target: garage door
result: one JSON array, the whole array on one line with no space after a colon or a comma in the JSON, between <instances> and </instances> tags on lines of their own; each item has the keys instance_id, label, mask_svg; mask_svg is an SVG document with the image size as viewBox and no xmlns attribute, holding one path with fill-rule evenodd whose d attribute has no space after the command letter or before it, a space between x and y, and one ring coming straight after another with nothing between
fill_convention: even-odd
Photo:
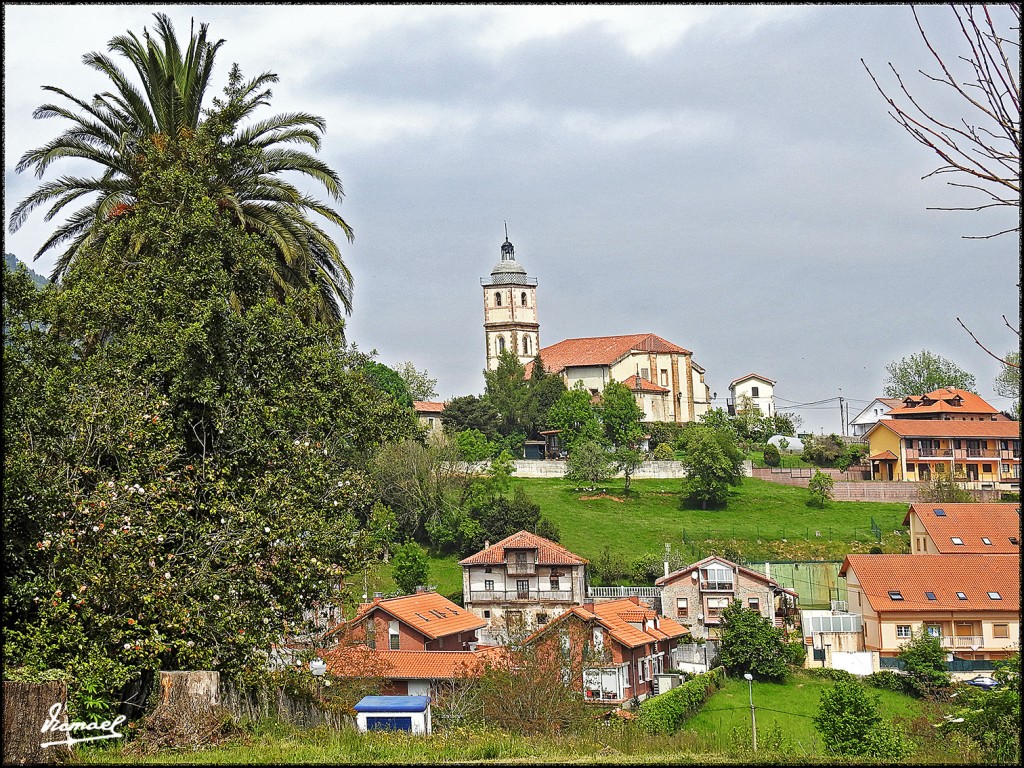
<instances>
[{"instance_id":1,"label":"garage door","mask_svg":"<svg viewBox=\"0 0 1024 768\"><path fill-rule=\"evenodd\" d=\"M371 717L367 716L367 730L393 730L412 731L412 718L407 716L379 716Z\"/></svg>"}]
</instances>

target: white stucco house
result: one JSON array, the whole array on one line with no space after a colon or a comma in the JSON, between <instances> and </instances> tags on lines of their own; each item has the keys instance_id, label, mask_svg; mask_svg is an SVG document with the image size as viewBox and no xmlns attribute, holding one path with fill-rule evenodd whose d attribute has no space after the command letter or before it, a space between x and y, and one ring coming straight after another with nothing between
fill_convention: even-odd
<instances>
[{"instance_id":1,"label":"white stucco house","mask_svg":"<svg viewBox=\"0 0 1024 768\"><path fill-rule=\"evenodd\" d=\"M755 373L750 373L733 381L729 385L730 396L727 402L729 415L734 415L741 398L749 397L757 409L765 416L774 416L776 412L774 396L774 386L776 381Z\"/></svg>"}]
</instances>

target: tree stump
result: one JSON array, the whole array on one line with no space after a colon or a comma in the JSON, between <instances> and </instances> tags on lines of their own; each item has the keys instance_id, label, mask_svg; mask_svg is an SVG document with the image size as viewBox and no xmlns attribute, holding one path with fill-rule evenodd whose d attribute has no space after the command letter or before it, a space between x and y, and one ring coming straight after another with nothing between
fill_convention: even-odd
<instances>
[{"instance_id":1,"label":"tree stump","mask_svg":"<svg viewBox=\"0 0 1024 768\"><path fill-rule=\"evenodd\" d=\"M65 761L70 757L71 749L68 745L42 747L42 743L61 740L66 732L54 732L42 733L42 727L50 718L50 713L55 704L61 704L59 722L67 724L66 706L67 694L66 684L62 682L27 683L3 681L3 765L51 764Z\"/></svg>"},{"instance_id":2,"label":"tree stump","mask_svg":"<svg viewBox=\"0 0 1024 768\"><path fill-rule=\"evenodd\" d=\"M215 671L180 671L172 672L160 671L160 705L173 707L183 704L188 704L201 711L220 706L220 682L219 673Z\"/></svg>"}]
</instances>

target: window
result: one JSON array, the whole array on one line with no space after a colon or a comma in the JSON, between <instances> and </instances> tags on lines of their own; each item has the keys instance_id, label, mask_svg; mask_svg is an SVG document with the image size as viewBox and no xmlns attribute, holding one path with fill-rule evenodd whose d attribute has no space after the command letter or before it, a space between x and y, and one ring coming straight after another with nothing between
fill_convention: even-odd
<instances>
[{"instance_id":1,"label":"window","mask_svg":"<svg viewBox=\"0 0 1024 768\"><path fill-rule=\"evenodd\" d=\"M748 608L753 611L760 612L759 598L748 598Z\"/></svg>"},{"instance_id":2,"label":"window","mask_svg":"<svg viewBox=\"0 0 1024 768\"><path fill-rule=\"evenodd\" d=\"M759 387L755 386L751 386L751 396L757 398L755 397L759 397Z\"/></svg>"},{"instance_id":3,"label":"window","mask_svg":"<svg viewBox=\"0 0 1024 768\"><path fill-rule=\"evenodd\" d=\"M389 621L389 646L390 650L399 650L400 646L399 621Z\"/></svg>"},{"instance_id":4,"label":"window","mask_svg":"<svg viewBox=\"0 0 1024 768\"><path fill-rule=\"evenodd\" d=\"M505 342L504 337L499 336L497 340L498 344L498 349L500 355L506 351L506 346Z\"/></svg>"},{"instance_id":5,"label":"window","mask_svg":"<svg viewBox=\"0 0 1024 768\"><path fill-rule=\"evenodd\" d=\"M484 587L485 591L494 591L494 586L495 582L491 579L487 579L484 583Z\"/></svg>"},{"instance_id":6,"label":"window","mask_svg":"<svg viewBox=\"0 0 1024 768\"><path fill-rule=\"evenodd\" d=\"M940 508L936 508L935 510L934 508L934 515L937 517L946 517L946 513L944 509Z\"/></svg>"},{"instance_id":7,"label":"window","mask_svg":"<svg viewBox=\"0 0 1024 768\"><path fill-rule=\"evenodd\" d=\"M964 544L963 539L959 537L954 536L950 538L952 539L951 540L954 545L962 545Z\"/></svg>"},{"instance_id":8,"label":"window","mask_svg":"<svg viewBox=\"0 0 1024 768\"><path fill-rule=\"evenodd\" d=\"M677 598L677 616L681 618L688 617L688 598Z\"/></svg>"},{"instance_id":9,"label":"window","mask_svg":"<svg viewBox=\"0 0 1024 768\"><path fill-rule=\"evenodd\" d=\"M896 601L903 601L904 599L900 591L889 591L888 594L891 600Z\"/></svg>"},{"instance_id":10,"label":"window","mask_svg":"<svg viewBox=\"0 0 1024 768\"><path fill-rule=\"evenodd\" d=\"M993 638L1009 638L1009 624L993 624Z\"/></svg>"},{"instance_id":11,"label":"window","mask_svg":"<svg viewBox=\"0 0 1024 768\"><path fill-rule=\"evenodd\" d=\"M492 568L491 566L487 566L484 570L485 573L492 573Z\"/></svg>"},{"instance_id":12,"label":"window","mask_svg":"<svg viewBox=\"0 0 1024 768\"><path fill-rule=\"evenodd\" d=\"M988 463L989 464L983 464L982 467L982 471L985 473L991 473L992 471L992 464Z\"/></svg>"},{"instance_id":13,"label":"window","mask_svg":"<svg viewBox=\"0 0 1024 768\"><path fill-rule=\"evenodd\" d=\"M495 292L494 296L495 302L495 306L499 307L502 306L502 297L500 292Z\"/></svg>"},{"instance_id":14,"label":"window","mask_svg":"<svg viewBox=\"0 0 1024 768\"><path fill-rule=\"evenodd\" d=\"M926 632L929 637L937 638L941 637L941 626L932 624L930 625L926 625Z\"/></svg>"},{"instance_id":15,"label":"window","mask_svg":"<svg viewBox=\"0 0 1024 768\"><path fill-rule=\"evenodd\" d=\"M1008 539L1011 545L1019 546L1019 542L1018 537L1013 536L1009 536Z\"/></svg>"},{"instance_id":16,"label":"window","mask_svg":"<svg viewBox=\"0 0 1024 768\"><path fill-rule=\"evenodd\" d=\"M548 614L543 612L539 612L536 616L536 620L538 625L542 625L548 623Z\"/></svg>"},{"instance_id":17,"label":"window","mask_svg":"<svg viewBox=\"0 0 1024 768\"><path fill-rule=\"evenodd\" d=\"M490 610L484 610L483 613L483 618L485 619L489 619L491 618L491 614Z\"/></svg>"},{"instance_id":18,"label":"window","mask_svg":"<svg viewBox=\"0 0 1024 768\"><path fill-rule=\"evenodd\" d=\"M986 593L990 599L995 600L1001 600L1002 598L1000 592L990 591Z\"/></svg>"},{"instance_id":19,"label":"window","mask_svg":"<svg viewBox=\"0 0 1024 768\"><path fill-rule=\"evenodd\" d=\"M529 599L529 580L516 580L517 594L517 599Z\"/></svg>"},{"instance_id":20,"label":"window","mask_svg":"<svg viewBox=\"0 0 1024 768\"><path fill-rule=\"evenodd\" d=\"M937 601L937 598L934 592L928 591L926 591L925 594L926 598L930 601Z\"/></svg>"},{"instance_id":21,"label":"window","mask_svg":"<svg viewBox=\"0 0 1024 768\"><path fill-rule=\"evenodd\" d=\"M522 291L521 296L521 306L526 307L527 305L527 293Z\"/></svg>"},{"instance_id":22,"label":"window","mask_svg":"<svg viewBox=\"0 0 1024 768\"><path fill-rule=\"evenodd\" d=\"M959 600L965 601L968 599L965 593L963 592L957 592L956 594Z\"/></svg>"},{"instance_id":23,"label":"window","mask_svg":"<svg viewBox=\"0 0 1024 768\"><path fill-rule=\"evenodd\" d=\"M907 472L910 473L915 472L915 464L911 463L907 463Z\"/></svg>"},{"instance_id":24,"label":"window","mask_svg":"<svg viewBox=\"0 0 1024 768\"><path fill-rule=\"evenodd\" d=\"M708 609L707 614L709 618L719 617L724 609L728 606L730 602L728 598L708 598L707 603Z\"/></svg>"},{"instance_id":25,"label":"window","mask_svg":"<svg viewBox=\"0 0 1024 768\"><path fill-rule=\"evenodd\" d=\"M669 375L668 370L662 369L660 372L660 384L667 387L669 383Z\"/></svg>"},{"instance_id":26,"label":"window","mask_svg":"<svg viewBox=\"0 0 1024 768\"><path fill-rule=\"evenodd\" d=\"M982 543L988 546L991 546L992 544L991 540L987 537L981 537Z\"/></svg>"},{"instance_id":27,"label":"window","mask_svg":"<svg viewBox=\"0 0 1024 768\"><path fill-rule=\"evenodd\" d=\"M558 591L560 587L559 580L559 576L551 576L549 584L552 591Z\"/></svg>"},{"instance_id":28,"label":"window","mask_svg":"<svg viewBox=\"0 0 1024 768\"><path fill-rule=\"evenodd\" d=\"M646 380L650 380L650 374L648 368L640 368L640 377Z\"/></svg>"},{"instance_id":29,"label":"window","mask_svg":"<svg viewBox=\"0 0 1024 768\"><path fill-rule=\"evenodd\" d=\"M896 625L896 636L899 638L907 638L911 637L911 625Z\"/></svg>"}]
</instances>

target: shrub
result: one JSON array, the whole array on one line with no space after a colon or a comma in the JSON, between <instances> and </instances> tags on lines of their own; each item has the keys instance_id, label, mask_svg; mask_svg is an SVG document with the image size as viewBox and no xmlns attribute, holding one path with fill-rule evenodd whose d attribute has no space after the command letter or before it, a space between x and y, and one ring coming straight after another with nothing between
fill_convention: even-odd
<instances>
[{"instance_id":1,"label":"shrub","mask_svg":"<svg viewBox=\"0 0 1024 768\"><path fill-rule=\"evenodd\" d=\"M900 646L898 657L904 663L906 671L921 698L935 698L950 685L951 681L946 665L945 654L939 638L931 636L923 631L913 634L908 642Z\"/></svg>"},{"instance_id":2,"label":"shrub","mask_svg":"<svg viewBox=\"0 0 1024 768\"><path fill-rule=\"evenodd\" d=\"M658 555L647 553L633 560L631 567L631 577L635 583L653 584L656 579L663 575L663 561Z\"/></svg>"},{"instance_id":3,"label":"shrub","mask_svg":"<svg viewBox=\"0 0 1024 768\"><path fill-rule=\"evenodd\" d=\"M671 444L666 442L658 444L652 451L652 459L660 461L670 461L674 459L674 452Z\"/></svg>"},{"instance_id":4,"label":"shrub","mask_svg":"<svg viewBox=\"0 0 1024 768\"><path fill-rule=\"evenodd\" d=\"M804 671L813 677L827 679L835 681L852 682L856 681L856 677L846 670L820 667L813 667Z\"/></svg>"},{"instance_id":5,"label":"shrub","mask_svg":"<svg viewBox=\"0 0 1024 768\"><path fill-rule=\"evenodd\" d=\"M764 463L770 467L778 467L781 463L781 455L778 448L774 444L770 443L765 446L763 454Z\"/></svg>"},{"instance_id":6,"label":"shrub","mask_svg":"<svg viewBox=\"0 0 1024 768\"><path fill-rule=\"evenodd\" d=\"M757 678L780 681L784 679L787 671L787 654L782 631L764 616L743 606L739 601L735 600L722 611L721 639L720 662L730 674L749 672Z\"/></svg>"},{"instance_id":7,"label":"shrub","mask_svg":"<svg viewBox=\"0 0 1024 768\"><path fill-rule=\"evenodd\" d=\"M676 732L688 718L696 714L711 695L724 684L724 669L720 667L701 675L696 676L665 693L645 700L641 703L638 710L639 722L642 729L651 734L670 734Z\"/></svg>"},{"instance_id":8,"label":"shrub","mask_svg":"<svg viewBox=\"0 0 1024 768\"><path fill-rule=\"evenodd\" d=\"M611 456L599 441L584 441L575 446L570 452L567 460L565 477L571 480L594 484L606 481L611 477L613 469Z\"/></svg>"},{"instance_id":9,"label":"shrub","mask_svg":"<svg viewBox=\"0 0 1024 768\"><path fill-rule=\"evenodd\" d=\"M405 594L414 593L417 585L426 585L428 576L429 565L425 550L413 541L399 546L394 555L392 575L397 586Z\"/></svg>"},{"instance_id":10,"label":"shrub","mask_svg":"<svg viewBox=\"0 0 1024 768\"><path fill-rule=\"evenodd\" d=\"M832 497L835 482L831 475L826 474L816 470L809 482L808 489L811 495L812 499L819 507L824 508L826 501Z\"/></svg>"},{"instance_id":11,"label":"shrub","mask_svg":"<svg viewBox=\"0 0 1024 768\"><path fill-rule=\"evenodd\" d=\"M900 674L887 669L870 674L864 678L864 682L872 687L904 694L911 695L915 694L915 688L910 678L906 675Z\"/></svg>"},{"instance_id":12,"label":"shrub","mask_svg":"<svg viewBox=\"0 0 1024 768\"><path fill-rule=\"evenodd\" d=\"M802 667L806 658L806 648L802 640L799 640L785 644L786 660L789 665L797 667Z\"/></svg>"},{"instance_id":13,"label":"shrub","mask_svg":"<svg viewBox=\"0 0 1024 768\"><path fill-rule=\"evenodd\" d=\"M877 696L870 696L859 682L850 679L837 681L833 687L822 692L818 712L813 718L815 726L822 736L827 749L831 754L846 755L860 755L865 753L867 736L883 722L877 711Z\"/></svg>"}]
</instances>

